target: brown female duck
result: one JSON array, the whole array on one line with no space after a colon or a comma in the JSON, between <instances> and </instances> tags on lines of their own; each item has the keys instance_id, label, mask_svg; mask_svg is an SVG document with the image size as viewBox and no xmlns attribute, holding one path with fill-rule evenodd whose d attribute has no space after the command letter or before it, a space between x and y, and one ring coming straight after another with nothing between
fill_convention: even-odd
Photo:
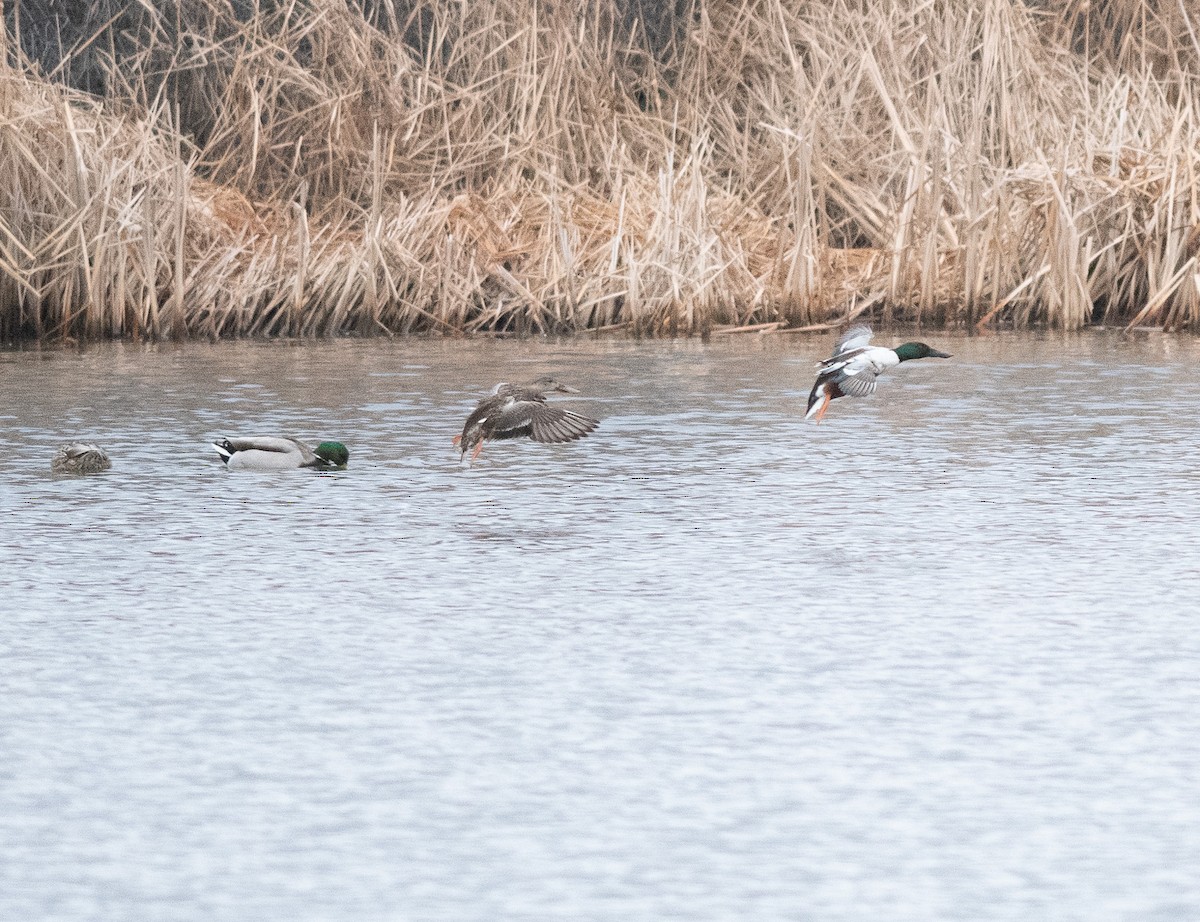
<instances>
[{"instance_id":1,"label":"brown female duck","mask_svg":"<svg viewBox=\"0 0 1200 922\"><path fill-rule=\"evenodd\" d=\"M78 442L63 446L56 453L51 462L52 471L56 474L90 474L102 472L111 468L111 462L105 451L95 444Z\"/></svg>"},{"instance_id":2,"label":"brown female duck","mask_svg":"<svg viewBox=\"0 0 1200 922\"><path fill-rule=\"evenodd\" d=\"M579 393L574 389L545 375L527 384L501 383L495 387L490 395L482 399L466 421L462 434L454 438L454 444L459 445L463 458L469 450L473 462L481 453L484 441L516 438L526 436L539 443L563 443L579 439L589 434L600 424L597 420L574 412L546 405L546 393Z\"/></svg>"}]
</instances>

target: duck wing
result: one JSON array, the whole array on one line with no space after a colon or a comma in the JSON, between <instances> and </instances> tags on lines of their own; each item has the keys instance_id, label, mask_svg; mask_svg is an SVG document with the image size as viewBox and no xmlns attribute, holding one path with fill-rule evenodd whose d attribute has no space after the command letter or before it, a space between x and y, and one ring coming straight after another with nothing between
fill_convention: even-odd
<instances>
[{"instance_id":1,"label":"duck wing","mask_svg":"<svg viewBox=\"0 0 1200 922\"><path fill-rule=\"evenodd\" d=\"M530 422L530 435L533 440L542 443L563 443L583 438L598 427L599 421L584 415L539 403L533 411Z\"/></svg>"},{"instance_id":2,"label":"duck wing","mask_svg":"<svg viewBox=\"0 0 1200 922\"><path fill-rule=\"evenodd\" d=\"M530 435L532 422L537 409L545 405L539 400L499 395L488 408L484 418L480 420L486 437L493 439L509 439Z\"/></svg>"},{"instance_id":3,"label":"duck wing","mask_svg":"<svg viewBox=\"0 0 1200 922\"><path fill-rule=\"evenodd\" d=\"M226 462L235 454L241 452L262 452L269 458L273 456L281 457L299 454L302 465L312 464L318 460L311 448L297 440L289 437L261 437L236 437L219 440L213 445Z\"/></svg>"},{"instance_id":4,"label":"duck wing","mask_svg":"<svg viewBox=\"0 0 1200 922\"><path fill-rule=\"evenodd\" d=\"M289 453L304 449L303 445L295 439L281 437L236 437L224 439L234 451L240 451L255 450L267 452Z\"/></svg>"},{"instance_id":5,"label":"duck wing","mask_svg":"<svg viewBox=\"0 0 1200 922\"><path fill-rule=\"evenodd\" d=\"M856 397L864 397L873 394L877 387L877 375L870 372L863 372L850 375L842 373L837 373L836 380L838 388L844 395Z\"/></svg>"},{"instance_id":6,"label":"duck wing","mask_svg":"<svg viewBox=\"0 0 1200 922\"><path fill-rule=\"evenodd\" d=\"M814 402L824 395L826 386L833 387L833 397L847 396L860 397L869 396L875 392L879 370L871 359L870 347L861 347L839 353L819 363L820 370L809 399L809 411L814 406Z\"/></svg>"},{"instance_id":7,"label":"duck wing","mask_svg":"<svg viewBox=\"0 0 1200 922\"><path fill-rule=\"evenodd\" d=\"M839 337L832 353L832 358L838 358L849 352L867 348L873 335L870 326L863 324L859 324L848 329Z\"/></svg>"},{"instance_id":8,"label":"duck wing","mask_svg":"<svg viewBox=\"0 0 1200 922\"><path fill-rule=\"evenodd\" d=\"M854 367L859 364L853 360L866 355L870 347L860 347L834 353L830 358L824 359L817 363L821 370L820 375L826 376L843 369L848 369L851 374L856 373Z\"/></svg>"},{"instance_id":9,"label":"duck wing","mask_svg":"<svg viewBox=\"0 0 1200 922\"><path fill-rule=\"evenodd\" d=\"M72 460L77 460L89 456L104 457L105 453L100 449L98 445L91 443L73 443L59 448L59 452L65 459Z\"/></svg>"},{"instance_id":10,"label":"duck wing","mask_svg":"<svg viewBox=\"0 0 1200 922\"><path fill-rule=\"evenodd\" d=\"M473 447L489 439L503 439L514 438L529 434L529 413L521 409L511 396L496 393L481 400L465 421L462 434L454 439L464 454ZM507 385L498 385L501 389Z\"/></svg>"}]
</instances>

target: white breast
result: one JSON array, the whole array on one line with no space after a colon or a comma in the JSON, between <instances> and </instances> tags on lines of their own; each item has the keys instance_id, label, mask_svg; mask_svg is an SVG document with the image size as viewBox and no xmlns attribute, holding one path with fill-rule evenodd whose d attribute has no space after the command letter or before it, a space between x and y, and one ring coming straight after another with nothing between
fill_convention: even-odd
<instances>
[{"instance_id":1,"label":"white breast","mask_svg":"<svg viewBox=\"0 0 1200 922\"><path fill-rule=\"evenodd\" d=\"M845 375L852 376L867 372L876 376L899 364L899 358L892 350L881 347L870 347L865 351L849 360L842 370Z\"/></svg>"}]
</instances>

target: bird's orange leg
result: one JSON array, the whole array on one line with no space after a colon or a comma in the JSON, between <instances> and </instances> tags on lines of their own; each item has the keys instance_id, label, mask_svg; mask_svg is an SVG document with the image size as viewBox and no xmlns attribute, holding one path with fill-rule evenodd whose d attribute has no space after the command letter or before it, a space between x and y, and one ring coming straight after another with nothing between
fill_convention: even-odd
<instances>
[{"instance_id":1,"label":"bird's orange leg","mask_svg":"<svg viewBox=\"0 0 1200 922\"><path fill-rule=\"evenodd\" d=\"M820 423L824 416L832 398L831 394L827 391L826 391L823 403L814 418L816 423Z\"/></svg>"},{"instance_id":2,"label":"bird's orange leg","mask_svg":"<svg viewBox=\"0 0 1200 922\"><path fill-rule=\"evenodd\" d=\"M471 460L472 464L478 458L481 453L483 449L483 440L480 440L476 446L472 454Z\"/></svg>"},{"instance_id":3,"label":"bird's orange leg","mask_svg":"<svg viewBox=\"0 0 1200 922\"><path fill-rule=\"evenodd\" d=\"M456 446L460 443L462 438L461 434L454 436L452 440L452 444Z\"/></svg>"}]
</instances>

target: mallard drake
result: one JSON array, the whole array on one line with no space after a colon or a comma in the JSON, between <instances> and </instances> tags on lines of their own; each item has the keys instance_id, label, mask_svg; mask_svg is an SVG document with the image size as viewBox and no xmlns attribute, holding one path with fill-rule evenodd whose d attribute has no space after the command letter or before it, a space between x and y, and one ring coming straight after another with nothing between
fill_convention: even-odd
<instances>
[{"instance_id":1,"label":"mallard drake","mask_svg":"<svg viewBox=\"0 0 1200 922\"><path fill-rule=\"evenodd\" d=\"M230 469L263 470L279 470L305 468L328 470L345 468L348 462L348 451L342 443L331 441L322 442L313 449L294 439L283 437L250 437L246 438L220 438L212 444L221 459Z\"/></svg>"},{"instance_id":2,"label":"mallard drake","mask_svg":"<svg viewBox=\"0 0 1200 922\"><path fill-rule=\"evenodd\" d=\"M478 458L485 440L499 440L527 436L539 443L564 443L585 437L599 425L599 421L581 414L546 405L547 392L578 393L575 389L546 375L526 384L499 383L488 396L482 399L467 419L462 432L452 441L461 448L461 457L472 451L471 461Z\"/></svg>"},{"instance_id":3,"label":"mallard drake","mask_svg":"<svg viewBox=\"0 0 1200 922\"><path fill-rule=\"evenodd\" d=\"M893 348L868 345L873 333L868 325L859 325L849 329L838 339L831 357L818 363L820 370L809 397L805 418L815 418L820 423L831 400L845 396L863 397L874 393L879 375L902 362L929 357L946 358L952 357L921 342L909 342Z\"/></svg>"},{"instance_id":4,"label":"mallard drake","mask_svg":"<svg viewBox=\"0 0 1200 922\"><path fill-rule=\"evenodd\" d=\"M63 474L88 474L97 473L111 468L111 462L107 454L95 444L78 442L66 445L58 449L51 462L52 472Z\"/></svg>"}]
</instances>

